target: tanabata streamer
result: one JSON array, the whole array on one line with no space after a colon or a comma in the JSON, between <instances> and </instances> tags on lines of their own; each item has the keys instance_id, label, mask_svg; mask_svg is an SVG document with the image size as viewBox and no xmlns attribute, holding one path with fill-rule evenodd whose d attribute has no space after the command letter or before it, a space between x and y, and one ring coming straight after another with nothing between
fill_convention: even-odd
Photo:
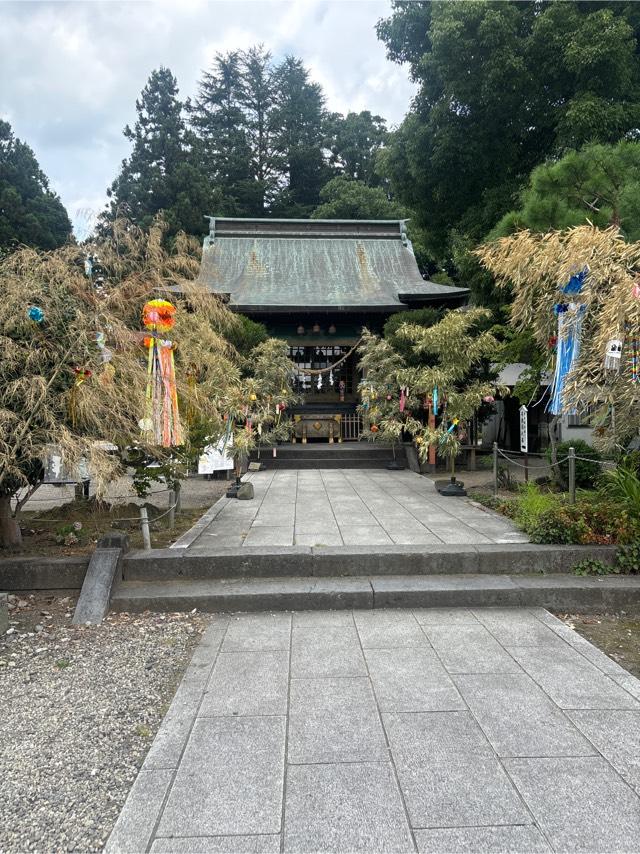
<instances>
[{"instance_id":1,"label":"tanabata streamer","mask_svg":"<svg viewBox=\"0 0 640 854\"><path fill-rule=\"evenodd\" d=\"M183 438L178 406L173 349L173 343L169 340L158 337L158 333L165 333L171 330L175 323L176 308L166 300L156 299L148 302L143 306L142 317L143 324L151 334L143 340L148 349L148 367L145 410L145 415L141 422L141 427L144 438L149 442L164 447L177 446L183 444Z\"/></svg>"},{"instance_id":2,"label":"tanabata streamer","mask_svg":"<svg viewBox=\"0 0 640 854\"><path fill-rule=\"evenodd\" d=\"M562 401L566 379L578 358L580 349L580 337L586 306L585 304L572 304L561 311L556 310L558 321L557 350L555 370L550 392L550 399L546 409L553 415L559 415L562 411L563 405Z\"/></svg>"}]
</instances>

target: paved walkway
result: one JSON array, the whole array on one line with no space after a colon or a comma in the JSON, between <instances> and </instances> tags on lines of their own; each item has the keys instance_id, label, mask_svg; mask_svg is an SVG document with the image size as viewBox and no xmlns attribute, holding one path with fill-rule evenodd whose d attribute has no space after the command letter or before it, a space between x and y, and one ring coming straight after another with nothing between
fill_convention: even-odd
<instances>
[{"instance_id":1,"label":"paved walkway","mask_svg":"<svg viewBox=\"0 0 640 854\"><path fill-rule=\"evenodd\" d=\"M415 852L638 852L640 837L640 682L544 610L420 610L406 611L309 612L215 617L196 653L136 781L108 845L107 852Z\"/></svg>"},{"instance_id":2,"label":"paved walkway","mask_svg":"<svg viewBox=\"0 0 640 854\"><path fill-rule=\"evenodd\" d=\"M410 471L391 472L384 470L341 469L337 470L280 470L255 473L246 476L254 483L255 497L250 501L222 499L211 512L207 526L200 526L201 534L187 546L192 551L244 546L322 546L404 544L409 545L514 543L529 541L508 520L465 499L443 497L436 491L433 481Z\"/></svg>"}]
</instances>

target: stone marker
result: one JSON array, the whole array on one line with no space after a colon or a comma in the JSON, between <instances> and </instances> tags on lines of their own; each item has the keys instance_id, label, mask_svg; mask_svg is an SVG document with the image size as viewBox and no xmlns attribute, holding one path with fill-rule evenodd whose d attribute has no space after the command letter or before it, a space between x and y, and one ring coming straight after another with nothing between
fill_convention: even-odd
<instances>
[{"instance_id":1,"label":"stone marker","mask_svg":"<svg viewBox=\"0 0 640 854\"><path fill-rule=\"evenodd\" d=\"M121 569L123 556L128 549L128 539L125 533L117 532L112 532L99 540L90 561L83 584L72 622L77 625L88 624L99 624L107 613L110 605L111 593L117 571Z\"/></svg>"},{"instance_id":2,"label":"stone marker","mask_svg":"<svg viewBox=\"0 0 640 854\"><path fill-rule=\"evenodd\" d=\"M252 482L246 482L242 483L238 489L237 498L241 500L249 500L254 498L254 488Z\"/></svg>"}]
</instances>

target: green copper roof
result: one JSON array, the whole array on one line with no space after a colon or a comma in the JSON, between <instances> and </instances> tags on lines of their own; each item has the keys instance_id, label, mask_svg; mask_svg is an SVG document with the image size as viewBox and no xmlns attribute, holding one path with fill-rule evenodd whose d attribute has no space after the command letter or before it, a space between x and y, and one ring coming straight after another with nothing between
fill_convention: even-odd
<instances>
[{"instance_id":1,"label":"green copper roof","mask_svg":"<svg viewBox=\"0 0 640 854\"><path fill-rule=\"evenodd\" d=\"M230 306L242 311L285 312L295 307L308 309L397 311L424 302L460 302L468 293L467 289L441 285L423 280L406 235L405 221L290 220L210 218L211 233L204 241L200 279L213 291L229 295Z\"/></svg>"}]
</instances>

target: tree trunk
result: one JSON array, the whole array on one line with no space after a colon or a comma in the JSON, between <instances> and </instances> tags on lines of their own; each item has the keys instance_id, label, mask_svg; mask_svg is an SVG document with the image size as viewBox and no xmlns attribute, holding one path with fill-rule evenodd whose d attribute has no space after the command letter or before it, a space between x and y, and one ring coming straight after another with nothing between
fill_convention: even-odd
<instances>
[{"instance_id":1,"label":"tree trunk","mask_svg":"<svg viewBox=\"0 0 640 854\"><path fill-rule=\"evenodd\" d=\"M12 516L11 509L11 497L8 495L0 495L0 547L7 548L20 548L22 545L22 537L20 527L16 519Z\"/></svg>"},{"instance_id":2,"label":"tree trunk","mask_svg":"<svg viewBox=\"0 0 640 854\"><path fill-rule=\"evenodd\" d=\"M566 490L567 486L558 463L557 447L559 436L559 429L560 421L559 416L554 415L548 426L550 443L550 448L551 466L554 479L561 489Z\"/></svg>"}]
</instances>

